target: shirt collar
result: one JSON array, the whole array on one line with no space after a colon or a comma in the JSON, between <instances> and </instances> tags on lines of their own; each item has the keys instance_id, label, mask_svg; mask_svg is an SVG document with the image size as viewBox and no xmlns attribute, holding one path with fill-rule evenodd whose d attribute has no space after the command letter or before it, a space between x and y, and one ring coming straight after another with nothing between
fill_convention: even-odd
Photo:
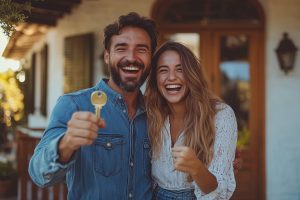
<instances>
[{"instance_id":1,"label":"shirt collar","mask_svg":"<svg viewBox=\"0 0 300 200\"><path fill-rule=\"evenodd\" d=\"M97 83L95 87L97 89L95 90L100 90L106 93L108 99L112 99L110 100L115 103L120 101L124 99L122 95L117 92L110 87L109 86L107 83L109 79L103 79ZM138 98L138 103L137 114L144 113L145 111L144 97L141 91L139 91Z\"/></svg>"}]
</instances>

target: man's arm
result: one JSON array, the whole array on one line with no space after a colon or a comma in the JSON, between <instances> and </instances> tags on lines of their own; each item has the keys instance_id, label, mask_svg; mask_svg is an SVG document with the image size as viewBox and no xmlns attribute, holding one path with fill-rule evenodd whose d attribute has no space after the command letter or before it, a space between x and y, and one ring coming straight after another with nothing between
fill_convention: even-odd
<instances>
[{"instance_id":1,"label":"man's arm","mask_svg":"<svg viewBox=\"0 0 300 200\"><path fill-rule=\"evenodd\" d=\"M52 185L57 182L63 180L70 167L76 161L76 150L81 147L79 146L92 144L93 138L97 138L97 132L99 127L105 127L103 120L98 119L93 113L85 112L78 112L77 107L71 96L66 95L59 99L52 113L49 124L40 142L37 146L31 159L29 165L29 174L34 182L41 187Z\"/></svg>"}]
</instances>

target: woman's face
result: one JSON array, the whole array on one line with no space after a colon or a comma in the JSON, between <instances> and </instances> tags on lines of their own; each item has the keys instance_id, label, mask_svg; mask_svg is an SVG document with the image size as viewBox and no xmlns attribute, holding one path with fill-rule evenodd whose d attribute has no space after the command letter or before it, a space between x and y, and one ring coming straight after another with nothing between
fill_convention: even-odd
<instances>
[{"instance_id":1,"label":"woman's face","mask_svg":"<svg viewBox=\"0 0 300 200\"><path fill-rule=\"evenodd\" d=\"M179 54L175 51L171 50L168 50L163 53L160 56L158 60L157 67L157 74L156 72L157 79L157 83L158 89L162 96L171 104L175 104L183 102L189 90L188 89L183 71Z\"/></svg>"}]
</instances>

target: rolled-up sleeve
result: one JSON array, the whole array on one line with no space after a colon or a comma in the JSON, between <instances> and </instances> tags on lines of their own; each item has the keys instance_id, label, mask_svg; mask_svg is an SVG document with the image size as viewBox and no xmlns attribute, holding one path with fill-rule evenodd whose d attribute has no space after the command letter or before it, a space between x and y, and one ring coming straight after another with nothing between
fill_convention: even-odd
<instances>
[{"instance_id":1,"label":"rolled-up sleeve","mask_svg":"<svg viewBox=\"0 0 300 200\"><path fill-rule=\"evenodd\" d=\"M71 165L75 162L76 154L74 154L72 158L68 163L64 164L59 163L58 158L59 158L58 147L59 142L66 132L68 119L69 120L72 115L77 109L76 105L69 96L61 96L53 110L49 123L49 124L43 135L40 142L36 147L33 155L30 160L29 165L29 174L31 178L38 186L43 187L47 186L52 185L57 182L64 180L65 176Z\"/></svg>"},{"instance_id":2,"label":"rolled-up sleeve","mask_svg":"<svg viewBox=\"0 0 300 200\"><path fill-rule=\"evenodd\" d=\"M235 116L233 111L228 105L224 105L222 109L217 113L215 121L216 127L216 135L214 147L214 155L211 163L208 170L216 177L218 185L215 190L207 194L203 193L196 183L193 182L195 189L195 194L198 200L225 200L230 199L235 189L236 185L233 168L233 162L235 155L236 146L237 138L237 125Z\"/></svg>"}]
</instances>

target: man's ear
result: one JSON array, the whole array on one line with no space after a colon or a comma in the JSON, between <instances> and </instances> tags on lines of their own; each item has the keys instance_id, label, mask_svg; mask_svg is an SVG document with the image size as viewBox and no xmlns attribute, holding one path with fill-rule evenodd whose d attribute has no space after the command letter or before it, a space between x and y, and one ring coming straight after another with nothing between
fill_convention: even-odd
<instances>
[{"instance_id":1,"label":"man's ear","mask_svg":"<svg viewBox=\"0 0 300 200\"><path fill-rule=\"evenodd\" d=\"M106 49L104 52L104 60L106 64L109 64L109 53Z\"/></svg>"}]
</instances>

